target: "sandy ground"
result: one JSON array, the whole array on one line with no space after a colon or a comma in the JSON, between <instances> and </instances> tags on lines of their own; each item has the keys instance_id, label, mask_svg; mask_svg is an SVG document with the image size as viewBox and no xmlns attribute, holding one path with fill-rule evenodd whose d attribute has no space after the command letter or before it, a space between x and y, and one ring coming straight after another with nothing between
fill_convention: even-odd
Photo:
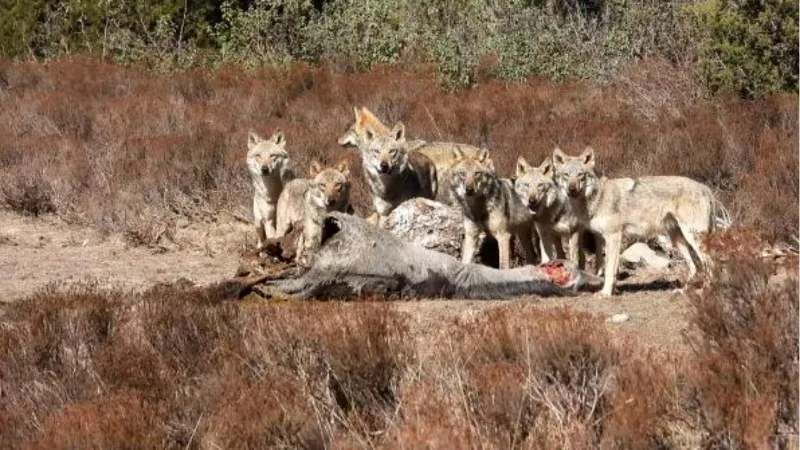
<instances>
[{"instance_id":1,"label":"sandy ground","mask_svg":"<svg viewBox=\"0 0 800 450\"><path fill-rule=\"evenodd\" d=\"M131 289L142 289L159 282L169 282L184 278L200 284L212 283L233 275L238 264L240 244L244 243L245 224L230 223L222 224L203 224L187 226L176 233L178 242L168 248L149 249L145 248L130 248L117 236L103 236L90 229L66 224L54 217L32 218L1 212L0 217L0 288L0 301L11 301L31 293L53 282L71 282L91 280ZM235 236L226 242L219 235Z\"/></svg>"},{"instance_id":2,"label":"sandy ground","mask_svg":"<svg viewBox=\"0 0 800 450\"><path fill-rule=\"evenodd\" d=\"M187 279L199 284L212 283L234 275L242 251L253 244L248 225L234 220L204 223L184 224L175 233L175 242L158 249L130 248L117 236L103 236L91 229L67 224L53 217L37 218L23 217L7 212L0 212L0 272L0 301L15 301L53 282L67 283L89 280L130 289L144 289L156 283ZM613 298L601 298L591 294L581 294L574 297L554 299L522 298L514 301L535 308L564 307L597 315L605 319L619 313L629 314L630 320L623 323L607 325L617 339L634 339L644 346L659 351L672 351L683 346L683 335L688 325L686 315L689 306L686 296L676 290L683 275L683 267L678 262L678 270L666 273L638 270L630 272L631 276L619 283L621 294ZM412 323L421 334L436 333L443 323L471 320L484 310L504 305L508 301L467 301L422 300L395 302L399 310L410 314Z\"/></svg>"}]
</instances>

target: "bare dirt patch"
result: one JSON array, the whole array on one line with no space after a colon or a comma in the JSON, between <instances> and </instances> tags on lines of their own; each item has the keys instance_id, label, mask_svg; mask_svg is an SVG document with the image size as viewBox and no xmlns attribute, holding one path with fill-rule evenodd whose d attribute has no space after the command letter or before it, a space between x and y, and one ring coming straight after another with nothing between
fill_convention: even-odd
<instances>
[{"instance_id":1,"label":"bare dirt patch","mask_svg":"<svg viewBox=\"0 0 800 450\"><path fill-rule=\"evenodd\" d=\"M51 282L71 282L93 280L105 285L136 289L147 288L156 283L171 282L183 278L199 284L213 283L231 275L237 264L239 253L236 248L246 243L247 236L243 224L233 222L200 224L188 224L176 232L174 242L155 248L131 247L117 236L105 236L91 229L67 224L52 216L34 218L3 212L0 216L0 270L4 276L0 278L0 301L10 301L33 292Z\"/></svg>"}]
</instances>

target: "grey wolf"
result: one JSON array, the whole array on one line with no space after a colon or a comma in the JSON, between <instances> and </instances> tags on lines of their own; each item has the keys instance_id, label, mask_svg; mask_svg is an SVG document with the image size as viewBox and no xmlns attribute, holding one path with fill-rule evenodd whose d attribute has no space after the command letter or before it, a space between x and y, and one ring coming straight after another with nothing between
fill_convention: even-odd
<instances>
[{"instance_id":1,"label":"grey wolf","mask_svg":"<svg viewBox=\"0 0 800 450\"><path fill-rule=\"evenodd\" d=\"M453 198L464 214L464 242L462 246L462 262L466 263L471 262L477 249L477 241L482 231L494 237L498 242L501 270L510 268L511 235L517 236L524 249L527 262L534 263L536 253L533 244L533 217L514 191L511 181L499 178L495 172L495 168L487 149L482 149L476 156L469 156L460 151L460 147L454 147L453 156L457 162L451 169L451 189Z\"/></svg>"},{"instance_id":2,"label":"grey wolf","mask_svg":"<svg viewBox=\"0 0 800 450\"><path fill-rule=\"evenodd\" d=\"M700 247L701 235L714 230L718 214L725 212L708 187L688 178L677 176L652 176L637 178L610 179L598 176L595 171L595 152L590 146L580 156L570 157L557 148L553 154L556 184L569 199L572 208L581 226L597 236L605 249L603 295L608 296L613 294L619 262L623 236L636 239L656 238L659 234L669 236L674 246L678 249L689 268L690 276L694 276L709 260Z\"/></svg>"},{"instance_id":3,"label":"grey wolf","mask_svg":"<svg viewBox=\"0 0 800 450\"><path fill-rule=\"evenodd\" d=\"M453 148L459 146L462 153L468 156L476 156L481 149L473 146L448 142L434 142L428 143L421 140L407 141L406 148L411 151L420 153L432 161L437 171L437 182L440 188L448 184L448 171L457 162L453 157ZM354 121L347 130L338 140L339 145L356 147L360 149L374 136L390 137L392 130L386 125L373 113L365 107L359 109L354 107ZM446 194L450 189L439 189ZM366 136L369 128L371 136ZM439 200L450 200L442 198Z\"/></svg>"},{"instance_id":4,"label":"grey wolf","mask_svg":"<svg viewBox=\"0 0 800 450\"><path fill-rule=\"evenodd\" d=\"M299 260L306 262L311 258L320 244L321 234L321 218L326 214L333 211L349 212L350 208L349 200L351 183L349 165L345 162L341 162L334 167L324 168L315 161L310 164L309 175L310 179L296 179L288 183L280 197L277 206L277 230L279 237L287 234L295 222L302 220L303 224L303 231L297 254Z\"/></svg>"},{"instance_id":5,"label":"grey wolf","mask_svg":"<svg viewBox=\"0 0 800 450\"><path fill-rule=\"evenodd\" d=\"M418 197L433 199L436 195L438 185L436 168L428 158L417 152L409 151L405 138L405 129L402 123L397 123L388 136L375 134L369 126L367 127L365 136L367 140L360 148L364 173L372 194L378 225L382 226L386 218L393 209L406 200Z\"/></svg>"},{"instance_id":6,"label":"grey wolf","mask_svg":"<svg viewBox=\"0 0 800 450\"><path fill-rule=\"evenodd\" d=\"M251 175L254 192L253 203L253 214L258 240L257 249L262 250L265 239L275 237L276 217L276 204L285 184L295 178L294 172L290 166L289 156L285 148L286 140L283 132L277 130L267 141L254 132L250 131L248 135L248 142L247 165Z\"/></svg>"},{"instance_id":7,"label":"grey wolf","mask_svg":"<svg viewBox=\"0 0 800 450\"><path fill-rule=\"evenodd\" d=\"M556 259L565 259L565 254L562 244L562 237L568 238L570 251L569 260L583 269L584 259L580 239L580 225L576 216L572 211L569 199L557 185L553 176L554 172L552 161L550 156L537 167L528 163L524 157L520 156L517 162L516 168L515 191L523 203L527 205L532 214L535 228L540 240L541 261L546 262Z\"/></svg>"}]
</instances>

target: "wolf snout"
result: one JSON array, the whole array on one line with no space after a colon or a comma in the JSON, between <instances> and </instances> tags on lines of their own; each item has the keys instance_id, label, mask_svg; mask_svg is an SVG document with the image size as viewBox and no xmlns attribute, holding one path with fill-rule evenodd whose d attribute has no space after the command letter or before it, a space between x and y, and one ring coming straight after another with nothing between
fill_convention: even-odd
<instances>
[{"instance_id":1,"label":"wolf snout","mask_svg":"<svg viewBox=\"0 0 800 450\"><path fill-rule=\"evenodd\" d=\"M334 198L327 198L326 202L326 206L334 206L336 202L336 199Z\"/></svg>"},{"instance_id":2,"label":"wolf snout","mask_svg":"<svg viewBox=\"0 0 800 450\"><path fill-rule=\"evenodd\" d=\"M381 162L379 166L380 172L385 174L390 172L390 168L389 164L385 162Z\"/></svg>"},{"instance_id":3,"label":"wolf snout","mask_svg":"<svg viewBox=\"0 0 800 450\"><path fill-rule=\"evenodd\" d=\"M465 192L467 196L471 196L475 195L475 190L473 187L469 187L469 186L465 188Z\"/></svg>"},{"instance_id":4,"label":"wolf snout","mask_svg":"<svg viewBox=\"0 0 800 450\"><path fill-rule=\"evenodd\" d=\"M261 170L262 174L267 175L270 173L270 168L267 166L262 166Z\"/></svg>"}]
</instances>

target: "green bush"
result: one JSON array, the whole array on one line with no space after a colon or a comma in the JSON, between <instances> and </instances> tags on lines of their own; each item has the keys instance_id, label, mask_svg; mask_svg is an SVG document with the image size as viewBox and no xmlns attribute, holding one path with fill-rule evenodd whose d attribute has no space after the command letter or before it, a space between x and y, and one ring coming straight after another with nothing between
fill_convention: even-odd
<instances>
[{"instance_id":1,"label":"green bush","mask_svg":"<svg viewBox=\"0 0 800 450\"><path fill-rule=\"evenodd\" d=\"M1 57L49 59L72 53L93 53L124 63L139 63L162 71L208 63L237 63L249 68L284 66L297 60L313 63L335 62L356 70L367 70L377 64L435 63L443 83L455 87L473 85L482 60L489 56L497 62L488 74L507 80L523 80L533 75L559 80L580 79L607 81L639 59L656 58L689 68L697 67L700 77L711 91L733 89L746 96L797 88L798 38L798 7L796 1L706 0L696 4L686 0L531 0L430 2L423 0L229 0L220 3L208 0L102 1L68 0L62 2L42 1L12 2L0 16L0 53Z\"/></svg>"},{"instance_id":2,"label":"green bush","mask_svg":"<svg viewBox=\"0 0 800 450\"><path fill-rule=\"evenodd\" d=\"M707 0L690 7L692 14L703 34L703 41L700 51L699 60L701 72L712 91L725 90L735 90L747 98L785 90L798 91L798 2L781 0L767 2L751 0Z\"/></svg>"}]
</instances>

